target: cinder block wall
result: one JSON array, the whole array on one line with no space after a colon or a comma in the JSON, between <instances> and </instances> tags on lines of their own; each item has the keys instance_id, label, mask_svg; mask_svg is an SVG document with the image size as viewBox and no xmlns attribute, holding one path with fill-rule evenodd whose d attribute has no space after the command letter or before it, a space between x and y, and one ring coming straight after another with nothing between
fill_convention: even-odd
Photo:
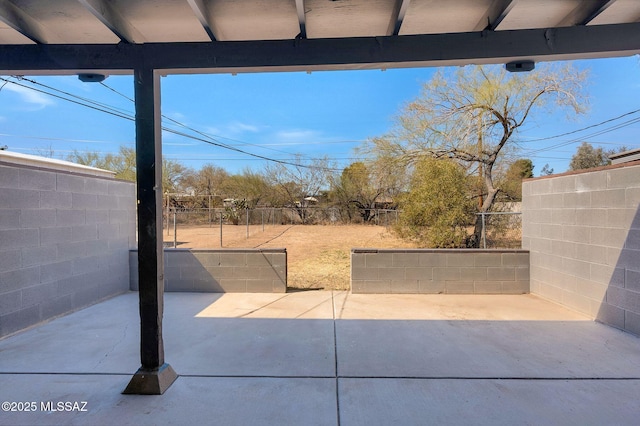
<instances>
[{"instance_id":1,"label":"cinder block wall","mask_svg":"<svg viewBox=\"0 0 640 426\"><path fill-rule=\"evenodd\" d=\"M409 250L397 249L351 249L351 289L353 293L386 293L465 294L520 294L529 292L529 252L521 250L486 250L464 249L457 250L413 249Z\"/></svg>"},{"instance_id":2,"label":"cinder block wall","mask_svg":"<svg viewBox=\"0 0 640 426\"><path fill-rule=\"evenodd\" d=\"M164 254L165 291L172 292L251 292L282 293L286 292L287 280L287 254L285 248L270 248L268 249L165 249ZM138 290L138 263L137 250L131 250L130 255L130 270L131 290Z\"/></svg>"},{"instance_id":3,"label":"cinder block wall","mask_svg":"<svg viewBox=\"0 0 640 426\"><path fill-rule=\"evenodd\" d=\"M0 161L0 337L12 333L37 323L94 303L98 300L129 290L128 252L135 244L135 184L114 179L74 173L53 168L25 166Z\"/></svg>"},{"instance_id":4,"label":"cinder block wall","mask_svg":"<svg viewBox=\"0 0 640 426\"><path fill-rule=\"evenodd\" d=\"M560 175L528 180L523 183L523 247L531 251L531 292L581 312L605 323L640 335L640 161L578 173Z\"/></svg>"}]
</instances>

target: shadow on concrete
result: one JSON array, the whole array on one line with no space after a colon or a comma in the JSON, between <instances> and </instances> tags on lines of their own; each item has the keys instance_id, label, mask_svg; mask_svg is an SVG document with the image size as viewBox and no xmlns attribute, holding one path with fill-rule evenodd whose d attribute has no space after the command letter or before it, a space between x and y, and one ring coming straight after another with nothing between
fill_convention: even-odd
<instances>
[{"instance_id":1,"label":"shadow on concrete","mask_svg":"<svg viewBox=\"0 0 640 426\"><path fill-rule=\"evenodd\" d=\"M324 291L323 289L319 288L307 288L293 287L289 287L288 285L287 289L287 293L297 293L301 292L318 291Z\"/></svg>"}]
</instances>

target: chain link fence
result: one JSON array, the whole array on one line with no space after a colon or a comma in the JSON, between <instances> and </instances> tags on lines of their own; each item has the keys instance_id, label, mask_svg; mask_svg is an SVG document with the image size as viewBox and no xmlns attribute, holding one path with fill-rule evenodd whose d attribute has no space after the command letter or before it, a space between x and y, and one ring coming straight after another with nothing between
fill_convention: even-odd
<instances>
[{"instance_id":1,"label":"chain link fence","mask_svg":"<svg viewBox=\"0 0 640 426\"><path fill-rule=\"evenodd\" d=\"M484 213L476 213L480 218L482 226L480 246L482 248L520 249L522 244L522 227L521 212L488 212Z\"/></svg>"},{"instance_id":2,"label":"chain link fence","mask_svg":"<svg viewBox=\"0 0 640 426\"><path fill-rule=\"evenodd\" d=\"M170 207L164 211L165 245L169 247L176 247L179 243L180 229L198 229L201 234L211 235L210 239L212 246L224 247L224 242L241 238L247 239L270 228L295 225L327 225L368 224L392 228L397 224L403 212L392 209L373 209L367 213L368 220L364 221L360 215L350 215L337 208L300 207L294 208L265 208L243 209L215 208L180 208ZM482 226L480 248L521 248L521 212L491 212L489 213L478 213Z\"/></svg>"},{"instance_id":3,"label":"chain link fence","mask_svg":"<svg viewBox=\"0 0 640 426\"><path fill-rule=\"evenodd\" d=\"M180 229L199 228L201 233L214 234L206 231L202 228L219 229L219 235L216 235L220 247L224 247L224 242L233 239L238 239L243 230L246 239L271 227L298 225L328 225L363 224L364 220L358 215L350 216L340 209L335 208L302 207L280 208L255 208L251 209L225 208L189 208L169 207L164 209L165 246L176 247L179 243ZM398 210L382 209L372 209L368 214L368 224L390 227L398 223Z\"/></svg>"}]
</instances>

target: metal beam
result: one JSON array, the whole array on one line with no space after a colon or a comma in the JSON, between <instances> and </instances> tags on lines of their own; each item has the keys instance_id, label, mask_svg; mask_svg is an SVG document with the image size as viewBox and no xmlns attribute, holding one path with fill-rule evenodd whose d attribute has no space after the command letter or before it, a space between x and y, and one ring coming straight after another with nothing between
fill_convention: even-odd
<instances>
[{"instance_id":1,"label":"metal beam","mask_svg":"<svg viewBox=\"0 0 640 426\"><path fill-rule=\"evenodd\" d=\"M45 35L45 29L36 20L7 0L0 0L0 20L10 27L35 43L45 43L49 41Z\"/></svg>"},{"instance_id":2,"label":"metal beam","mask_svg":"<svg viewBox=\"0 0 640 426\"><path fill-rule=\"evenodd\" d=\"M403 36L325 39L188 43L151 43L139 45L0 45L0 74L40 75L45 74L71 74L89 70L109 74L124 73L135 68L142 56L148 58L148 66L167 74L198 73L216 73L390 68L500 63L524 59L540 61L626 56L640 53L640 23L612 25L578 26L561 28Z\"/></svg>"},{"instance_id":3,"label":"metal beam","mask_svg":"<svg viewBox=\"0 0 640 426\"><path fill-rule=\"evenodd\" d=\"M123 394L162 394L176 379L177 375L169 365L165 363L162 331L164 279L162 228L162 165L160 91L160 77L152 68L145 66L135 69L134 77L136 114L136 160L138 239L138 256L139 302L141 335L141 366L129 383Z\"/></svg>"},{"instance_id":4,"label":"metal beam","mask_svg":"<svg viewBox=\"0 0 640 426\"><path fill-rule=\"evenodd\" d=\"M108 2L104 0L77 0L87 9L111 31L123 41L129 43L143 43L145 40L144 36L132 25L127 20L117 9L112 2Z\"/></svg>"},{"instance_id":5,"label":"metal beam","mask_svg":"<svg viewBox=\"0 0 640 426\"><path fill-rule=\"evenodd\" d=\"M216 36L213 28L214 26L209 19L209 14L208 9L205 3L201 0L187 0L197 18L206 32L211 41L216 41Z\"/></svg>"},{"instance_id":6,"label":"metal beam","mask_svg":"<svg viewBox=\"0 0 640 426\"><path fill-rule=\"evenodd\" d=\"M300 29L300 33L298 38L305 39L307 38L306 27L306 14L305 9L304 0L295 0L296 7L299 24Z\"/></svg>"},{"instance_id":7,"label":"metal beam","mask_svg":"<svg viewBox=\"0 0 640 426\"><path fill-rule=\"evenodd\" d=\"M486 14L476 26L474 31L490 30L494 32L497 28L511 11L517 2L519 0L494 0Z\"/></svg>"},{"instance_id":8,"label":"metal beam","mask_svg":"<svg viewBox=\"0 0 640 426\"><path fill-rule=\"evenodd\" d=\"M387 35L399 35L400 30L407 10L409 6L410 0L396 0Z\"/></svg>"}]
</instances>

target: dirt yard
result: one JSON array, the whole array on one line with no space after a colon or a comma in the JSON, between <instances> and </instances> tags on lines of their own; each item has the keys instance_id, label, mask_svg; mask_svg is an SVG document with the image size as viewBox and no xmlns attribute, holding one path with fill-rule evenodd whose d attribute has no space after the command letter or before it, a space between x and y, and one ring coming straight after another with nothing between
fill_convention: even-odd
<instances>
[{"instance_id":1,"label":"dirt yard","mask_svg":"<svg viewBox=\"0 0 640 426\"><path fill-rule=\"evenodd\" d=\"M286 248L288 255L288 287L300 289L327 289L345 290L349 288L350 272L350 248L411 248L413 245L398 238L383 226L355 225L335 225L331 226L311 225L272 225L264 227L255 225L249 227L249 238L245 226L224 225L222 231L223 248L254 248L263 247ZM189 227L179 226L177 233L178 248L220 248L220 226ZM168 236L165 229L164 242L173 242L173 229Z\"/></svg>"}]
</instances>

